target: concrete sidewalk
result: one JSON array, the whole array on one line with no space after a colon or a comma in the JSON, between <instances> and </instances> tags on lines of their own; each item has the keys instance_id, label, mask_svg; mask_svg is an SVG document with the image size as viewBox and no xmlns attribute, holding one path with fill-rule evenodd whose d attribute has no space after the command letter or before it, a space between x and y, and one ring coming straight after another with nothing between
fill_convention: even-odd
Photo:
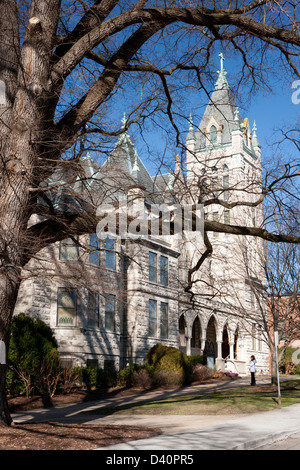
<instances>
[{"instance_id":1,"label":"concrete sidewalk","mask_svg":"<svg viewBox=\"0 0 300 470\"><path fill-rule=\"evenodd\" d=\"M244 450L251 449L280 440L295 433L300 431L300 404L296 404L282 409L249 415L237 418L233 418L225 422L220 422L211 426L206 425L184 432L177 432L166 434L152 438L139 440L113 446L97 449L100 450L168 450L172 451L189 450Z\"/></svg>"},{"instance_id":2,"label":"concrete sidewalk","mask_svg":"<svg viewBox=\"0 0 300 470\"><path fill-rule=\"evenodd\" d=\"M98 450L231 450L240 450L253 449L276 441L300 431L300 403L284 408L267 412L245 415L218 415L214 416L194 415L183 416L157 415L137 415L133 416L117 415L106 415L100 416L93 413L93 409L119 405L147 400L158 399L179 395L204 393L249 385L249 378L224 383L210 384L201 384L176 390L164 390L145 392L132 396L122 397L112 397L104 401L80 403L63 407L29 411L12 415L15 422L37 422L46 421L84 423L110 425L130 425L161 429L162 435L147 439L138 440L112 446L99 448ZM258 384L269 383L269 378L259 378ZM89 414L82 413L88 410Z\"/></svg>"}]
</instances>

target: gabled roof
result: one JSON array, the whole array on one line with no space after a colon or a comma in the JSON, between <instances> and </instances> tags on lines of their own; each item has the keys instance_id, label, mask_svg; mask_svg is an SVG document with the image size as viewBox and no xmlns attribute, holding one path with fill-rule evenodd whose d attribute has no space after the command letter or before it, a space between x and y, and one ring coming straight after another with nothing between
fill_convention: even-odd
<instances>
[{"instance_id":1,"label":"gabled roof","mask_svg":"<svg viewBox=\"0 0 300 470\"><path fill-rule=\"evenodd\" d=\"M195 134L195 150L207 147L206 140L206 129L212 117L223 126L222 135L222 144L231 143L231 132L236 129L237 125L242 125L242 118L239 112L226 77L226 71L222 68L218 73L218 78L215 87L198 128Z\"/></svg>"},{"instance_id":2,"label":"gabled roof","mask_svg":"<svg viewBox=\"0 0 300 470\"><path fill-rule=\"evenodd\" d=\"M152 178L139 156L126 130L120 137L115 147L101 168L100 173L101 177L110 182L119 185L120 188L129 188L136 185L140 186L144 189L145 193L152 194L158 190L154 183Z\"/></svg>"}]
</instances>

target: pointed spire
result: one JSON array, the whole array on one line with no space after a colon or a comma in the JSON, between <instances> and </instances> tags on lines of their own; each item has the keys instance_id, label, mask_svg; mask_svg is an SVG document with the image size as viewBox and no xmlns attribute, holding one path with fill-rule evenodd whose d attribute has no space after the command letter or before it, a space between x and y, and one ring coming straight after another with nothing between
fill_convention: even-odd
<instances>
[{"instance_id":1,"label":"pointed spire","mask_svg":"<svg viewBox=\"0 0 300 470\"><path fill-rule=\"evenodd\" d=\"M256 122L254 121L252 132L253 132L252 137L252 143L253 147L260 147L257 136L256 132L257 130Z\"/></svg>"},{"instance_id":2,"label":"pointed spire","mask_svg":"<svg viewBox=\"0 0 300 470\"><path fill-rule=\"evenodd\" d=\"M132 169L132 172L139 172L140 170L140 169L138 165L138 155L136 149L134 151L135 158L134 165Z\"/></svg>"},{"instance_id":3,"label":"pointed spire","mask_svg":"<svg viewBox=\"0 0 300 470\"><path fill-rule=\"evenodd\" d=\"M195 140L195 134L193 126L192 114L190 112L189 119L189 130L187 135L186 140Z\"/></svg>"},{"instance_id":4,"label":"pointed spire","mask_svg":"<svg viewBox=\"0 0 300 470\"><path fill-rule=\"evenodd\" d=\"M82 160L87 160L91 161L91 157L89 152L87 152L86 155L81 157Z\"/></svg>"},{"instance_id":5,"label":"pointed spire","mask_svg":"<svg viewBox=\"0 0 300 470\"><path fill-rule=\"evenodd\" d=\"M181 164L180 157L177 153L175 163L175 172L176 176L181 175L182 171L181 170Z\"/></svg>"},{"instance_id":6,"label":"pointed spire","mask_svg":"<svg viewBox=\"0 0 300 470\"><path fill-rule=\"evenodd\" d=\"M172 175L171 170L168 175L169 179L168 182L167 189L171 191L173 190Z\"/></svg>"},{"instance_id":7,"label":"pointed spire","mask_svg":"<svg viewBox=\"0 0 300 470\"><path fill-rule=\"evenodd\" d=\"M256 136L256 132L257 128L256 126L256 122L254 121L253 127L252 131L253 129L253 137Z\"/></svg>"}]
</instances>

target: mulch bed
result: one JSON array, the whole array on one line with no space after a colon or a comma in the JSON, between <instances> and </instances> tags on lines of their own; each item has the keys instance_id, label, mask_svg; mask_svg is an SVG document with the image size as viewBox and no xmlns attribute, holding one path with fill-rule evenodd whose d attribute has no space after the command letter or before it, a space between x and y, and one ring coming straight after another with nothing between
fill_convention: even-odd
<instances>
[{"instance_id":1,"label":"mulch bed","mask_svg":"<svg viewBox=\"0 0 300 470\"><path fill-rule=\"evenodd\" d=\"M155 429L137 426L98 425L88 424L44 422L40 423L21 423L13 424L9 427L4 426L0 426L0 450L5 450L9 451L18 450L91 450L133 440L146 438L161 434L159 429ZM116 397L135 395L138 393L146 393L141 390L118 388L107 390L92 390L90 393L85 390L78 390L65 395L61 394L55 396L52 401L54 407L100 399L104 399L107 397L118 396ZM28 399L25 397L9 397L8 402L11 413L45 408L44 407L40 396L33 396Z\"/></svg>"},{"instance_id":2,"label":"mulch bed","mask_svg":"<svg viewBox=\"0 0 300 470\"><path fill-rule=\"evenodd\" d=\"M135 426L113 426L67 423L69 424L52 423L37 423L15 424L9 427L0 427L0 450L48 450L90 450L132 440L146 438L161 434L159 429L151 429Z\"/></svg>"}]
</instances>

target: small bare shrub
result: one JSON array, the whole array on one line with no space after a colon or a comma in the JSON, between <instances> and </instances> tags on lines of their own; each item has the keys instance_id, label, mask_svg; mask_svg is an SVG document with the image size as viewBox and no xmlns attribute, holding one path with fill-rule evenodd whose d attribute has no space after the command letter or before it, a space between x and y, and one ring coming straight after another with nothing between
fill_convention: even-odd
<instances>
[{"instance_id":1,"label":"small bare shrub","mask_svg":"<svg viewBox=\"0 0 300 470\"><path fill-rule=\"evenodd\" d=\"M183 380L183 376L182 372L178 371L156 370L155 371L153 375L153 381L155 386L165 386L182 385Z\"/></svg>"},{"instance_id":2,"label":"small bare shrub","mask_svg":"<svg viewBox=\"0 0 300 470\"><path fill-rule=\"evenodd\" d=\"M212 377L213 373L212 369L211 369L204 365L198 364L196 364L193 368L193 381L200 382L204 381Z\"/></svg>"},{"instance_id":3,"label":"small bare shrub","mask_svg":"<svg viewBox=\"0 0 300 470\"><path fill-rule=\"evenodd\" d=\"M151 388L152 384L152 380L149 373L147 369L141 369L141 370L133 372L132 385L135 387L147 389L147 388Z\"/></svg>"}]
</instances>

